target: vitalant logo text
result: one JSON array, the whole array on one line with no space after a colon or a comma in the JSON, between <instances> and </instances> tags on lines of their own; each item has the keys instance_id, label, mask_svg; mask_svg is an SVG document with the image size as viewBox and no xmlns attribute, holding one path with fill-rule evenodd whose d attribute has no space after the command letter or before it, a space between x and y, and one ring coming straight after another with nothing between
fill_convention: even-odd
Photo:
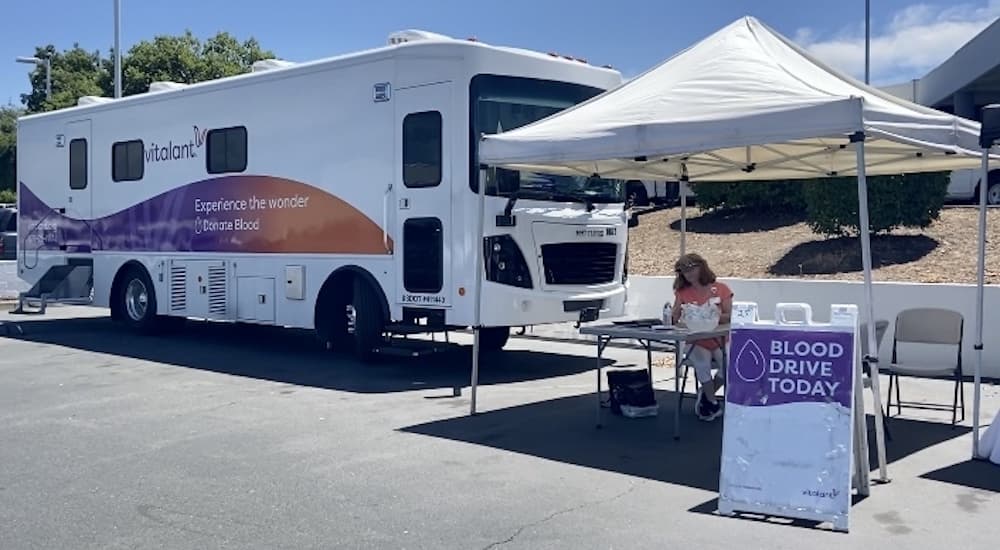
<instances>
[{"instance_id":1,"label":"vitalant logo text","mask_svg":"<svg viewBox=\"0 0 1000 550\"><path fill-rule=\"evenodd\" d=\"M835 499L841 494L838 489L820 490L811 489L807 489L802 491L803 496L807 496L814 497Z\"/></svg>"},{"instance_id":2,"label":"vitalant logo text","mask_svg":"<svg viewBox=\"0 0 1000 550\"><path fill-rule=\"evenodd\" d=\"M194 137L185 143L184 142L176 143L171 140L164 144L160 144L152 142L144 149L145 161L149 163L191 159L198 158L198 152L204 145L207 134L207 130L200 130L196 124L193 128Z\"/></svg>"}]
</instances>

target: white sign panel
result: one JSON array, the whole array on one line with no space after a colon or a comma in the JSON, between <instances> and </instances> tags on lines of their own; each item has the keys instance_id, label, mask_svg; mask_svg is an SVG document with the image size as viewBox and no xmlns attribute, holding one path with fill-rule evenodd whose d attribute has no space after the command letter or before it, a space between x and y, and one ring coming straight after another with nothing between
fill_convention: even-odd
<instances>
[{"instance_id":1,"label":"white sign panel","mask_svg":"<svg viewBox=\"0 0 1000 550\"><path fill-rule=\"evenodd\" d=\"M759 322L744 309L734 315L727 378L722 459L720 477L720 513L747 512L831 522L838 530L847 530L850 509L854 426L857 308L853 306L837 306L833 324L813 324L808 305L780 305L775 322ZM791 311L798 311L804 319L792 322L783 319Z\"/></svg>"}]
</instances>

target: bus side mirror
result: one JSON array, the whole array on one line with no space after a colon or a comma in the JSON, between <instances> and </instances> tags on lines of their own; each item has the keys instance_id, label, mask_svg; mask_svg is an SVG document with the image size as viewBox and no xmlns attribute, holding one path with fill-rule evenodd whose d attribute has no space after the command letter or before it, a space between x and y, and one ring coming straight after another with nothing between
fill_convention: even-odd
<instances>
[{"instance_id":1,"label":"bus side mirror","mask_svg":"<svg viewBox=\"0 0 1000 550\"><path fill-rule=\"evenodd\" d=\"M636 214L632 214L629 218L627 226L630 228L638 227L639 223L639 219L637 215Z\"/></svg>"}]
</instances>

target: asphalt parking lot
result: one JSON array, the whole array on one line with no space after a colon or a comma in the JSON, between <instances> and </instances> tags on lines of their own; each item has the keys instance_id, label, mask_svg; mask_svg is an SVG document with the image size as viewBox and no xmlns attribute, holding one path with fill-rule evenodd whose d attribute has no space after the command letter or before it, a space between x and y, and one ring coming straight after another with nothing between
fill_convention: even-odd
<instances>
[{"instance_id":1,"label":"asphalt parking lot","mask_svg":"<svg viewBox=\"0 0 1000 550\"><path fill-rule=\"evenodd\" d=\"M140 337L121 332L98 310L54 307L46 318L17 318L25 333L0 339L0 549L31 548L656 548L839 549L843 547L993 548L1000 537L1000 469L969 460L969 421L951 430L949 413L904 410L904 418L894 419L889 449L891 484L876 486L852 508L852 533L842 534L800 522L715 516L721 424L698 423L687 404L681 442L672 441L669 406L656 419L611 419L603 430L594 429L594 362L590 346L522 339L511 340L510 351L483 362L480 415L468 417L468 389L454 398L453 386L467 384L470 354L467 348L426 359L394 361L368 368L338 355L317 350L308 334L296 331L197 323L170 337ZM950 400L948 384L909 382L903 399ZM643 359L637 352L616 348L608 356L624 363ZM1000 390L986 387L986 411L1000 408ZM670 368L655 373L660 387L672 387ZM661 403L672 403L670 393L660 392Z\"/></svg>"}]
</instances>

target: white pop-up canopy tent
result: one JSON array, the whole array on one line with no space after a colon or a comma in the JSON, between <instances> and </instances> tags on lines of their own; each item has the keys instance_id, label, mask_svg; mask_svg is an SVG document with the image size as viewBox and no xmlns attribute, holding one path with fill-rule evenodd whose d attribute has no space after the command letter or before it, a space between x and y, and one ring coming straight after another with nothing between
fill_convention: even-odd
<instances>
[{"instance_id":1,"label":"white pop-up canopy tent","mask_svg":"<svg viewBox=\"0 0 1000 550\"><path fill-rule=\"evenodd\" d=\"M795 179L857 174L856 157L848 138L857 131L865 134L867 175L944 170L974 166L969 157L978 155L979 124L899 99L839 74L753 18L747 17L734 23L616 89L536 123L498 135L486 136L480 147L480 163L555 173L633 179L678 179L686 174L693 181L733 181Z\"/></svg>"},{"instance_id":2,"label":"white pop-up canopy tent","mask_svg":"<svg viewBox=\"0 0 1000 550\"><path fill-rule=\"evenodd\" d=\"M711 182L857 176L865 286L868 350L876 350L868 220L866 175L940 171L978 166L980 124L892 97L831 69L782 36L750 16L737 21L632 80L589 101L524 127L482 138L478 155L481 164L537 172L629 179L670 179ZM877 375L871 377L881 478L887 480L881 401ZM976 364L975 439L978 442L979 373L981 364ZM977 346L982 347L982 322L979 314ZM866 359L877 366L877 352ZM983 304L980 278L979 308Z\"/></svg>"}]
</instances>

